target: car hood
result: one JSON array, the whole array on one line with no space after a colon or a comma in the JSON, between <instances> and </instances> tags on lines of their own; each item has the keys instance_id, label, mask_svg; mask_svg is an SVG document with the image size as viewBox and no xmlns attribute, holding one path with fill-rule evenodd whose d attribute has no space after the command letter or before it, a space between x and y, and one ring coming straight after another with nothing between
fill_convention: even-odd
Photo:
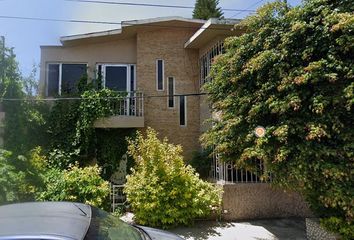
<instances>
[{"instance_id":1,"label":"car hood","mask_svg":"<svg viewBox=\"0 0 354 240\"><path fill-rule=\"evenodd\" d=\"M182 240L184 239L175 234L165 231L153 228L142 226L137 226L140 228L144 230L149 236L152 240Z\"/></svg>"}]
</instances>

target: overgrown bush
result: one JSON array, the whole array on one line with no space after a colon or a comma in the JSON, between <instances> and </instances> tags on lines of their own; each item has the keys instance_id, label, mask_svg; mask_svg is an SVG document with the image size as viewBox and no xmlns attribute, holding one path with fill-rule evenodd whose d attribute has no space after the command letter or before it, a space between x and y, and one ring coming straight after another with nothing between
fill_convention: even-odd
<instances>
[{"instance_id":1,"label":"overgrown bush","mask_svg":"<svg viewBox=\"0 0 354 240\"><path fill-rule=\"evenodd\" d=\"M126 143L114 148L97 149L101 146L99 133L104 132L96 130L93 126L94 121L100 118L114 115L116 110L114 107L115 103L121 101L125 94L107 89L96 90L92 88L82 92L80 96L75 96L79 99L57 101L52 108L49 120L49 134L50 150L49 159L53 166L63 169L67 168L69 164L73 164L78 161L81 166L89 164L95 158L108 158L107 155L113 155L117 158L121 157L121 151L126 151ZM122 139L124 141L126 135L118 137L114 134L106 134L105 142L120 144ZM132 132L132 128L121 132L128 135ZM103 162L102 159L98 159L100 163Z\"/></svg>"},{"instance_id":2,"label":"overgrown bush","mask_svg":"<svg viewBox=\"0 0 354 240\"><path fill-rule=\"evenodd\" d=\"M107 208L107 204L109 204L109 199L108 199L110 191L108 182L104 181L100 176L100 168L97 166L92 166L81 168L76 165L72 165L69 169L65 170L55 169L56 168L51 169L45 174L44 179L45 187L44 191L38 194L37 200L44 201L48 200L51 201L66 201L79 202L102 208Z\"/></svg>"},{"instance_id":3,"label":"overgrown bush","mask_svg":"<svg viewBox=\"0 0 354 240\"><path fill-rule=\"evenodd\" d=\"M12 156L11 152L0 149L0 204L19 201L19 193L21 186L24 183L25 175L23 172L18 172L11 162Z\"/></svg>"},{"instance_id":4,"label":"overgrown bush","mask_svg":"<svg viewBox=\"0 0 354 240\"><path fill-rule=\"evenodd\" d=\"M345 239L354 239L353 233L346 230L348 226L354 226L354 134L353 122L354 116L354 0L305 0L300 6L293 8L280 1L265 5L254 15L248 18L235 28L245 29L246 33L238 37L229 38L225 45L226 53L216 59L211 75L212 81L206 85L213 111L220 113L212 128L203 136L203 143L209 146L214 146L221 158L246 167L258 160L265 162L267 169L272 172L273 183L301 191L316 214L325 219L337 219L335 228ZM255 137L254 130L259 124L267 130L265 136L261 138Z\"/></svg>"},{"instance_id":5,"label":"overgrown bush","mask_svg":"<svg viewBox=\"0 0 354 240\"><path fill-rule=\"evenodd\" d=\"M211 157L210 156L210 151L208 150L202 150L204 151L199 151L195 152L192 159L188 162L196 171L200 176L202 179L206 179L209 177L212 165L213 162Z\"/></svg>"},{"instance_id":6,"label":"overgrown bush","mask_svg":"<svg viewBox=\"0 0 354 240\"><path fill-rule=\"evenodd\" d=\"M347 221L346 221L339 217L335 217L331 216L333 217L325 218L321 219L320 223L326 228L330 231L333 232L338 233L342 236L344 236L343 240L344 239L352 239L351 236L354 236L354 225Z\"/></svg>"},{"instance_id":7,"label":"overgrown bush","mask_svg":"<svg viewBox=\"0 0 354 240\"><path fill-rule=\"evenodd\" d=\"M181 224L185 225L190 224L196 218L206 217L212 212L213 208L219 209L221 201L221 190L209 183L202 181L191 166L186 166L181 155L182 151L181 146L176 146L168 143L167 139L161 141L157 138L157 134L153 129L148 128L145 139L141 133L138 133L136 139L129 139L128 153L135 159L136 166L131 175L128 176L126 186L124 190L130 203L135 215L135 219L139 224L165 228Z\"/></svg>"},{"instance_id":8,"label":"overgrown bush","mask_svg":"<svg viewBox=\"0 0 354 240\"><path fill-rule=\"evenodd\" d=\"M97 164L101 166L105 170L100 174L103 178L108 180L118 169L121 162L122 157L127 151L128 143L126 140L127 137L133 137L135 133L135 129L96 129L95 133L96 139L96 154ZM132 158L128 156L127 167L127 171L133 166L134 162Z\"/></svg>"},{"instance_id":9,"label":"overgrown bush","mask_svg":"<svg viewBox=\"0 0 354 240\"><path fill-rule=\"evenodd\" d=\"M0 203L4 203L24 201L33 201L35 198L35 194L43 189L43 175L47 168L47 163L46 158L42 155L41 148L38 147L29 152L28 156L15 156L12 152L0 149Z\"/></svg>"}]
</instances>

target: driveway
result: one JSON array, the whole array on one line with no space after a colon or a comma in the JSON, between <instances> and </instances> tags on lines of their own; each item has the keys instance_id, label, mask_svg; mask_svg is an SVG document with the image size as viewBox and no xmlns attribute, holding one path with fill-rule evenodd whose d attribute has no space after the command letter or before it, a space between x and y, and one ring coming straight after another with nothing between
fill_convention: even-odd
<instances>
[{"instance_id":1,"label":"driveway","mask_svg":"<svg viewBox=\"0 0 354 240\"><path fill-rule=\"evenodd\" d=\"M292 218L288 219L281 219L259 220L240 222L228 222L202 221L196 222L193 227L181 227L169 230L170 231L175 233L188 240L261 240L273 240L277 239L281 240L285 239L298 240L306 240L305 222L304 219Z\"/></svg>"}]
</instances>

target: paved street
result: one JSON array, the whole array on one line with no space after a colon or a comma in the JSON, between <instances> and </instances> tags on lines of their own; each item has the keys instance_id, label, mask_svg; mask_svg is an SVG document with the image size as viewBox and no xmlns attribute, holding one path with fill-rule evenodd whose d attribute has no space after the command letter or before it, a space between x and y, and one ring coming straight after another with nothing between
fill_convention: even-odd
<instances>
[{"instance_id":1,"label":"paved street","mask_svg":"<svg viewBox=\"0 0 354 240\"><path fill-rule=\"evenodd\" d=\"M231 222L201 221L196 223L193 227L185 228L177 228L170 231L179 235L188 240L261 240L285 239L298 240L306 240L305 224L304 219L282 219L258 220L243 222Z\"/></svg>"}]
</instances>

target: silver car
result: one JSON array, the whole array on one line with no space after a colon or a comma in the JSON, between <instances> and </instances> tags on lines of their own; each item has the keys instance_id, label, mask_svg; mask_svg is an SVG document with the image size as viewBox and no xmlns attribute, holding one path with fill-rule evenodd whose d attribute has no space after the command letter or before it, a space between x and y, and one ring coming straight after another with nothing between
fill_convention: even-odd
<instances>
[{"instance_id":1,"label":"silver car","mask_svg":"<svg viewBox=\"0 0 354 240\"><path fill-rule=\"evenodd\" d=\"M97 208L87 205L79 203L63 202L33 202L29 203L23 203L0 206L0 240L6 239L7 240L36 240L90 240L94 239L105 240L160 240L179 240L183 239L174 234L157 229L128 224L120 220L119 218Z\"/></svg>"}]
</instances>

